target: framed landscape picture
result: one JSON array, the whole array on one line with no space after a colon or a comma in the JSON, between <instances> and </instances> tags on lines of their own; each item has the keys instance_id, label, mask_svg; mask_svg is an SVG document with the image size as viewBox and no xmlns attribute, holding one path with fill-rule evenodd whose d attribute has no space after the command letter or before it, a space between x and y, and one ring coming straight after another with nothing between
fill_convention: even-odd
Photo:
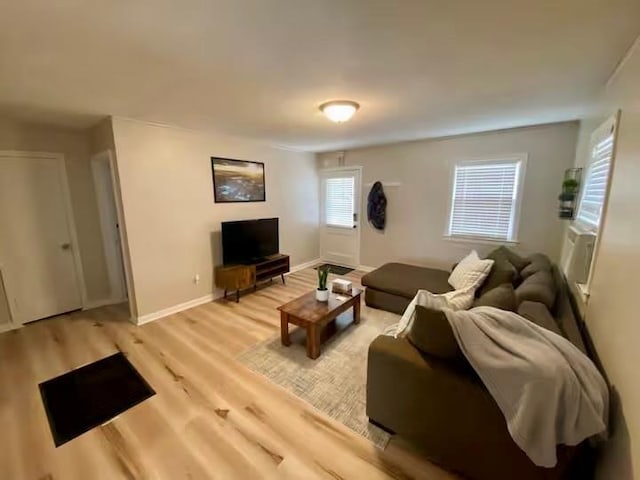
<instances>
[{"instance_id":1,"label":"framed landscape picture","mask_svg":"<svg viewBox=\"0 0 640 480\"><path fill-rule=\"evenodd\" d=\"M214 199L216 203L253 202L262 202L266 200L265 191L265 177L264 164L260 162L245 161L216 157L211 157L211 161L214 191Z\"/></svg>"}]
</instances>

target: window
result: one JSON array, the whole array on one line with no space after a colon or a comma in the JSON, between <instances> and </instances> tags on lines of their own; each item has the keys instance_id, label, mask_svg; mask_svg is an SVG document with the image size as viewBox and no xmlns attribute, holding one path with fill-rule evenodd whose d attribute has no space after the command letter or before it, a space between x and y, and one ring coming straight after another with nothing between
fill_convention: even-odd
<instances>
[{"instance_id":1,"label":"window","mask_svg":"<svg viewBox=\"0 0 640 480\"><path fill-rule=\"evenodd\" d=\"M595 240L587 241L586 246L581 249L577 249L578 243L576 242L565 258L574 269L582 273L578 279L570 278L575 281L584 302L588 302L594 268L597 257L600 239L599 233L605 214L605 210L614 158L617 124L619 116L619 112L609 118L593 132L590 138L590 145L589 156L585 165L586 172L582 188L575 224L576 230L583 233L589 233L595 235ZM585 270L588 271L586 282L582 284Z\"/></svg>"},{"instance_id":2,"label":"window","mask_svg":"<svg viewBox=\"0 0 640 480\"><path fill-rule=\"evenodd\" d=\"M592 134L590 156L586 169L587 170L577 214L576 221L588 230L597 231L600 225L607 192L609 178L614 148L615 128L615 118L610 118Z\"/></svg>"},{"instance_id":3,"label":"window","mask_svg":"<svg viewBox=\"0 0 640 480\"><path fill-rule=\"evenodd\" d=\"M345 177L327 178L325 182L326 187L325 216L325 221L326 225L350 228L354 227L354 198L355 180L353 176Z\"/></svg>"},{"instance_id":4,"label":"window","mask_svg":"<svg viewBox=\"0 0 640 480\"><path fill-rule=\"evenodd\" d=\"M526 155L522 154L505 159L463 162L455 164L450 216L447 235L453 237L502 241L516 241L521 190L526 160Z\"/></svg>"}]
</instances>

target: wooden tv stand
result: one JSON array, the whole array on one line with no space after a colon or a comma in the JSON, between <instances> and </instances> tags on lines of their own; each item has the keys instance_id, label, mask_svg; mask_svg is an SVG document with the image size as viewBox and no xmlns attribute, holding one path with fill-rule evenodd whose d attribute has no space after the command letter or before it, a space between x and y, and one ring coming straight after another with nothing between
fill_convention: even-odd
<instances>
[{"instance_id":1,"label":"wooden tv stand","mask_svg":"<svg viewBox=\"0 0 640 480\"><path fill-rule=\"evenodd\" d=\"M239 302L240 295L240 291L252 287L256 289L258 283L273 279L275 277L280 276L284 285L285 281L284 274L290 272L290 259L289 255L281 254L276 254L263 259L257 263L243 264L223 265L215 268L215 283L217 287L224 289L224 298L227 299L227 292L235 290L236 296L236 302Z\"/></svg>"}]
</instances>

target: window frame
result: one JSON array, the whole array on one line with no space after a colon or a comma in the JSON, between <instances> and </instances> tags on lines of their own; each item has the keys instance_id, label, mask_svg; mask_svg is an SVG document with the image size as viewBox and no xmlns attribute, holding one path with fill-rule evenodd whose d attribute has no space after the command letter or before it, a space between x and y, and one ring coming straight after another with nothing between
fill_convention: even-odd
<instances>
[{"instance_id":1,"label":"window frame","mask_svg":"<svg viewBox=\"0 0 640 480\"><path fill-rule=\"evenodd\" d=\"M522 152L496 156L462 160L458 160L452 163L450 170L450 178L448 194L448 213L447 222L445 228L444 238L449 241L462 242L508 245L515 245L519 244L519 231L522 201L524 190L524 181L526 174L526 169L528 158L528 153ZM508 164L518 164L517 176L515 183L515 203L511 213L510 224L511 236L506 239L502 239L489 236L451 234L451 228L453 213L454 197L456 185L456 168L461 166L478 165L483 165Z\"/></svg>"},{"instance_id":2,"label":"window frame","mask_svg":"<svg viewBox=\"0 0 640 480\"><path fill-rule=\"evenodd\" d=\"M340 175L340 172L333 172L337 175L327 175L323 180L323 190L320 192L324 199L321 213L324 226L331 228L334 228L351 230L356 227L357 219L352 215L357 214L356 207L357 200L356 199L356 178L353 177L352 193L353 199L352 211L353 210L349 225L335 224L328 222L327 213L327 201L328 197L327 192L330 180L348 178L352 177L344 177Z\"/></svg>"},{"instance_id":3,"label":"window frame","mask_svg":"<svg viewBox=\"0 0 640 480\"><path fill-rule=\"evenodd\" d=\"M588 157L584 166L584 176L580 186L579 199L575 214L575 218L572 223L577 228L583 231L596 234L597 235L602 230L607 207L611 183L611 179L613 174L617 140L618 122L618 115L616 114L609 117L592 132L589 139L589 144ZM585 195L590 172L593 163L593 151L596 146L609 135L613 135L613 143L611 156L607 178L607 182L598 226L583 221L579 219L579 215Z\"/></svg>"},{"instance_id":4,"label":"window frame","mask_svg":"<svg viewBox=\"0 0 640 480\"><path fill-rule=\"evenodd\" d=\"M605 226L612 182L615 169L615 163L617 151L620 117L621 113L618 109L614 114L610 116L599 125L591 134L589 140L589 157L584 167L586 170L590 167L592 160L592 150L608 130L613 129L613 146L606 189L599 224L599 226L595 229L590 225L584 223L577 220L577 216L578 210L576 210L576 219L573 220L572 225L579 230L594 233L596 236L586 283L574 283L584 305L588 303L592 287L594 271L597 262L602 235ZM583 189L585 189L588 172L589 171L585 171L585 181L580 187L580 204L582 201Z\"/></svg>"}]
</instances>

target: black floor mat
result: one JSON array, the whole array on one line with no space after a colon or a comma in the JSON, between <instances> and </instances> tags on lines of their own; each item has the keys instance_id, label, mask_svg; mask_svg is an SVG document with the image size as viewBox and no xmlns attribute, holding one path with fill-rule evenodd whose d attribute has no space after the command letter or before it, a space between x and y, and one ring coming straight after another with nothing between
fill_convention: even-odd
<instances>
[{"instance_id":1,"label":"black floor mat","mask_svg":"<svg viewBox=\"0 0 640 480\"><path fill-rule=\"evenodd\" d=\"M59 446L104 423L155 394L153 390L122 353L115 354L39 384L40 391L54 440L55 445Z\"/></svg>"},{"instance_id":2,"label":"black floor mat","mask_svg":"<svg viewBox=\"0 0 640 480\"><path fill-rule=\"evenodd\" d=\"M316 270L321 267L328 266L330 269L330 273L332 273L338 275L345 275L353 271L354 271L354 269L331 264L323 264L316 267L315 268Z\"/></svg>"}]
</instances>

